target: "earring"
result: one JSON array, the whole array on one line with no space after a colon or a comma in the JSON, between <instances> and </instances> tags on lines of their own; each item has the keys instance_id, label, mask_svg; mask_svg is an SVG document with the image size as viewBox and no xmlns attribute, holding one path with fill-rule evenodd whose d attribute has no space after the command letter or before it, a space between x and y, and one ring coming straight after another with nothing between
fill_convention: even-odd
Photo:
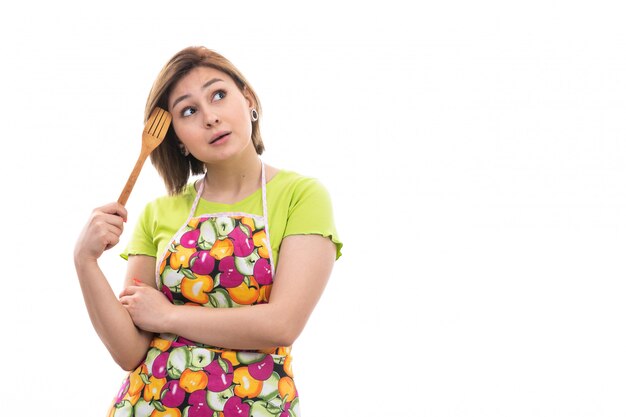
<instances>
[{"instance_id":1,"label":"earring","mask_svg":"<svg viewBox=\"0 0 626 417\"><path fill-rule=\"evenodd\" d=\"M256 109L252 108L250 112L251 112L251 119L254 123L255 122L259 119L259 115Z\"/></svg>"},{"instance_id":2,"label":"earring","mask_svg":"<svg viewBox=\"0 0 626 417\"><path fill-rule=\"evenodd\" d=\"M179 149L182 155L186 157L189 156L190 153L186 146L182 143L179 143Z\"/></svg>"}]
</instances>

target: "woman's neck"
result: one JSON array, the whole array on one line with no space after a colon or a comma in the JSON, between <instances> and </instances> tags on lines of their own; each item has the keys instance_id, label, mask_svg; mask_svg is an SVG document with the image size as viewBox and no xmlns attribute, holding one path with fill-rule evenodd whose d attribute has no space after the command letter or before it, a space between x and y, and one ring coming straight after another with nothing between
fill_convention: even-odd
<instances>
[{"instance_id":1,"label":"woman's neck","mask_svg":"<svg viewBox=\"0 0 626 417\"><path fill-rule=\"evenodd\" d=\"M244 153L235 160L231 160L218 164L207 164L204 188L202 197L210 201L228 203L233 203L241 200L256 191L260 185L262 161L255 152L253 153Z\"/></svg>"}]
</instances>

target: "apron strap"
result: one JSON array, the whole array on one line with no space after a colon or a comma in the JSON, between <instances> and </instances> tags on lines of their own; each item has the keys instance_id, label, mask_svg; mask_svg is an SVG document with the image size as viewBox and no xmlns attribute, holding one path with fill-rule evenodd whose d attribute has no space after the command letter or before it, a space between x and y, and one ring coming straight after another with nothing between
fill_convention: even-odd
<instances>
[{"instance_id":1,"label":"apron strap","mask_svg":"<svg viewBox=\"0 0 626 417\"><path fill-rule=\"evenodd\" d=\"M273 257L273 253L271 244L269 226L269 218L267 201L266 192L266 172L264 163L261 160L262 166L262 176L261 180L262 184L262 193L263 211L263 215L265 222L265 230L267 242L267 247L269 248L269 252L271 272L273 278L275 274L275 266Z\"/></svg>"},{"instance_id":2,"label":"apron strap","mask_svg":"<svg viewBox=\"0 0 626 417\"><path fill-rule=\"evenodd\" d=\"M192 205L189 215L187 219L187 224L188 224L195 214L197 206L203 192L204 184L204 180L206 175L202 177L202 180L198 188L197 194Z\"/></svg>"}]
</instances>

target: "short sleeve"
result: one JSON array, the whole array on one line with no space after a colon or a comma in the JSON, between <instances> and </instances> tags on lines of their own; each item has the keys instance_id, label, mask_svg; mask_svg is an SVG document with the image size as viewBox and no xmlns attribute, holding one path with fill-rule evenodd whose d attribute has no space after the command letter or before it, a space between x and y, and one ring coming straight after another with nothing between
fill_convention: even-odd
<instances>
[{"instance_id":1,"label":"short sleeve","mask_svg":"<svg viewBox=\"0 0 626 417\"><path fill-rule=\"evenodd\" d=\"M120 255L123 258L127 260L129 255L146 255L156 257L157 251L157 246L154 237L154 220L155 214L154 209L154 205L151 203L146 206L138 218L130 240L125 249Z\"/></svg>"},{"instance_id":2,"label":"short sleeve","mask_svg":"<svg viewBox=\"0 0 626 417\"><path fill-rule=\"evenodd\" d=\"M343 244L339 239L334 220L331 198L326 188L316 179L309 178L300 182L296 188L290 205L284 237L291 235L316 234L330 238L335 245L336 249L336 259L340 258Z\"/></svg>"}]
</instances>

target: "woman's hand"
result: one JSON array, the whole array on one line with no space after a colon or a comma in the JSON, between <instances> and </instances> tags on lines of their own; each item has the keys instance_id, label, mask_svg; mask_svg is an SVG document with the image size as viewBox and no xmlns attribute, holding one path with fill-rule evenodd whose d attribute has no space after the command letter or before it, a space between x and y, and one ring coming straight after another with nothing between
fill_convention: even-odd
<instances>
[{"instance_id":1,"label":"woman's hand","mask_svg":"<svg viewBox=\"0 0 626 417\"><path fill-rule=\"evenodd\" d=\"M134 280L135 284L127 287L121 292L119 298L122 305L127 310L136 326L143 330L156 333L163 332L163 323L169 316L173 306L162 292L137 280Z\"/></svg>"},{"instance_id":2,"label":"woman's hand","mask_svg":"<svg viewBox=\"0 0 626 417\"><path fill-rule=\"evenodd\" d=\"M120 237L123 231L123 224L127 218L127 211L121 204L114 202L98 208L94 209L89 219L77 241L74 252L76 261L95 260L99 258L105 250L109 249L119 243Z\"/></svg>"}]
</instances>

